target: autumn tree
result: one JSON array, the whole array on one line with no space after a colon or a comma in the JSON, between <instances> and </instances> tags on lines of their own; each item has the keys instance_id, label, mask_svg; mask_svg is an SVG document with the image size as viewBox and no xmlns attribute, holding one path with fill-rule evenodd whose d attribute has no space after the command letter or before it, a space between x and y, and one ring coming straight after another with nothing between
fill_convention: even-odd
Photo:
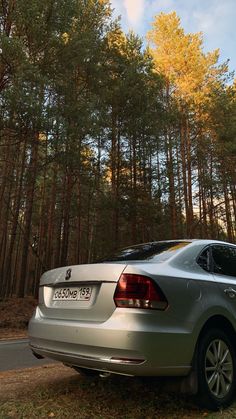
<instances>
[{"instance_id":1,"label":"autumn tree","mask_svg":"<svg viewBox=\"0 0 236 419\"><path fill-rule=\"evenodd\" d=\"M171 99L175 100L179 114L178 121L178 133L167 127L164 139L166 146L166 160L168 168L169 198L171 210L172 232L174 237L178 228L176 221L176 191L182 187L186 225L186 237L191 237L195 234L194 229L195 222L194 205L199 206L199 202L193 198L197 195L196 188L197 175L196 156L201 148L202 134L206 135L210 128L207 124L207 108L211 93L220 83L228 71L227 66L218 66L219 50L208 53L203 53L203 38L201 33L185 34L183 29L180 25L180 18L173 12L169 14L162 13L156 17L153 27L148 36L152 46L152 52L157 72L162 73L165 77L166 82L165 97L168 108ZM201 204L205 206L205 197L201 195ZM203 170L198 166L199 173ZM176 172L180 170L181 176ZM199 158L197 163L201 164Z\"/></svg>"}]
</instances>

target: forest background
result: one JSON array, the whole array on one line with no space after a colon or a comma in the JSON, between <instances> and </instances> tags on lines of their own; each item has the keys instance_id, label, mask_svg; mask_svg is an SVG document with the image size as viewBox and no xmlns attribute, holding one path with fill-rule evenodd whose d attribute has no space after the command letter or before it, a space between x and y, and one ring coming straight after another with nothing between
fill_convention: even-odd
<instances>
[{"instance_id":1,"label":"forest background","mask_svg":"<svg viewBox=\"0 0 236 419\"><path fill-rule=\"evenodd\" d=\"M181 238L209 238L236 241L236 84L227 62L219 65L219 49L205 54L202 33L185 33L175 12L156 16L148 34L148 46L134 33L123 34L119 21L113 18L109 0L3 0L0 5L0 256L0 297L36 295L40 275L45 270L64 265L92 262L119 247L147 241Z\"/></svg>"}]
</instances>

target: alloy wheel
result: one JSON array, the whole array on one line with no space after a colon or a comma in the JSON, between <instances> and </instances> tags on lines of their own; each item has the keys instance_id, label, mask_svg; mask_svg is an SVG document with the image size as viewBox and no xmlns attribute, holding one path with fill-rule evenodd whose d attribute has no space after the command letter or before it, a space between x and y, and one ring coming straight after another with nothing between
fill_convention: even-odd
<instances>
[{"instance_id":1,"label":"alloy wheel","mask_svg":"<svg viewBox=\"0 0 236 419\"><path fill-rule=\"evenodd\" d=\"M233 360L229 348L225 342L221 339L214 339L209 345L206 352L205 359L205 376L206 380L209 390L215 397L220 398L224 398L230 391L233 379Z\"/></svg>"}]
</instances>

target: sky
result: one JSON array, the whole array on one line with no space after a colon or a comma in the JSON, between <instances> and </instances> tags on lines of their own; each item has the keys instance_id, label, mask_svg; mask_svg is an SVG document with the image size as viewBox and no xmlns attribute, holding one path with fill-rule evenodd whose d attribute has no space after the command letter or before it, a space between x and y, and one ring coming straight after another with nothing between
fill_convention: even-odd
<instances>
[{"instance_id":1,"label":"sky","mask_svg":"<svg viewBox=\"0 0 236 419\"><path fill-rule=\"evenodd\" d=\"M114 9L114 16L121 16L121 23L122 27L125 32L132 30L144 39L147 32L150 28L155 16L161 12L168 13L175 10L181 21L181 25L187 33L203 32L204 48L205 52L211 51L220 48L220 63L230 59L229 67L230 71L236 70L236 0L110 0L111 4Z\"/></svg>"}]
</instances>

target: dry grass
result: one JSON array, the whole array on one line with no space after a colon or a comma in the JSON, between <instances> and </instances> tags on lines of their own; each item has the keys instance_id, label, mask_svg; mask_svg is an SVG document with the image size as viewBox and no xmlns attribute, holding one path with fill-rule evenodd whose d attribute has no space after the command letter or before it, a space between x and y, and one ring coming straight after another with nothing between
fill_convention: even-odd
<instances>
[{"instance_id":1,"label":"dry grass","mask_svg":"<svg viewBox=\"0 0 236 419\"><path fill-rule=\"evenodd\" d=\"M47 366L0 373L0 419L17 418L28 419L48 417L62 419L68 418L89 419L111 419L115 418L130 419L186 419L206 417L210 419L231 419L236 418L236 408L231 408L222 412L211 413L197 408L192 398L177 394L172 394L166 391L162 384L157 380L144 381L140 379L115 376L104 379L87 379L72 370L61 365L47 365Z\"/></svg>"},{"instance_id":2,"label":"dry grass","mask_svg":"<svg viewBox=\"0 0 236 419\"><path fill-rule=\"evenodd\" d=\"M25 337L27 334L27 328L29 320L32 315L36 305L38 301L31 297L27 297L23 299L17 298L13 298L2 301L0 301L0 339L3 339L11 337L18 338Z\"/></svg>"},{"instance_id":3,"label":"dry grass","mask_svg":"<svg viewBox=\"0 0 236 419\"><path fill-rule=\"evenodd\" d=\"M211 413L198 408L193 398L168 391L164 381L155 379L145 380L116 376L112 376L107 379L87 379L70 369L59 364L14 371L0 372L0 419L17 418L15 419L53 418L64 419L68 418L75 419L114 419L118 418L127 419L196 419L206 417L210 419L236 419L236 405L222 412ZM0 303L0 338L21 337L26 336L28 323L37 301L31 298L24 299L12 299Z\"/></svg>"}]
</instances>

